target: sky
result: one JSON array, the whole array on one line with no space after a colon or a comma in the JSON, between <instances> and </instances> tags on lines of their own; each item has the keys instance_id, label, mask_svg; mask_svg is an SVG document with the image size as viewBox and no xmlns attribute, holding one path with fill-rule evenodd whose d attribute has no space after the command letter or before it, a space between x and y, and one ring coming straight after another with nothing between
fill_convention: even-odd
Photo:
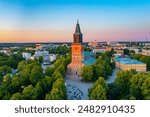
<instances>
[{"instance_id":1,"label":"sky","mask_svg":"<svg viewBox=\"0 0 150 117\"><path fill-rule=\"evenodd\" d=\"M73 34L75 30L75 26L78 19L79 21L81 30L83 34L83 38L84 42L101 41L146 41L146 40L150 41L150 0L0 0L0 42L60 42L73 42Z\"/></svg>"}]
</instances>

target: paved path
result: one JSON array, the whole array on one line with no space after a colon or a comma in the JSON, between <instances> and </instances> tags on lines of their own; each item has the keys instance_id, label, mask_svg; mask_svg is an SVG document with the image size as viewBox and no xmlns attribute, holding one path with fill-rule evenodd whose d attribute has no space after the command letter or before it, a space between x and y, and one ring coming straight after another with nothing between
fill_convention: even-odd
<instances>
[{"instance_id":1,"label":"paved path","mask_svg":"<svg viewBox=\"0 0 150 117\"><path fill-rule=\"evenodd\" d=\"M65 78L66 82L67 94L68 100L88 100L88 89L94 84L92 83L82 82L81 79L82 78L77 75L68 75L67 73ZM112 76L110 76L108 80L105 81L108 83L108 84L114 82L114 81L116 77L116 74L117 70L116 68L113 72Z\"/></svg>"},{"instance_id":2,"label":"paved path","mask_svg":"<svg viewBox=\"0 0 150 117\"><path fill-rule=\"evenodd\" d=\"M117 70L118 72L118 69L114 69L114 70L111 76L109 76L109 77L106 81L108 84L113 83L115 81Z\"/></svg>"},{"instance_id":3,"label":"paved path","mask_svg":"<svg viewBox=\"0 0 150 117\"><path fill-rule=\"evenodd\" d=\"M88 100L88 90L92 85L93 83L80 82L82 81L80 80L81 78L76 75L66 75L66 82L67 92L68 100Z\"/></svg>"}]
</instances>

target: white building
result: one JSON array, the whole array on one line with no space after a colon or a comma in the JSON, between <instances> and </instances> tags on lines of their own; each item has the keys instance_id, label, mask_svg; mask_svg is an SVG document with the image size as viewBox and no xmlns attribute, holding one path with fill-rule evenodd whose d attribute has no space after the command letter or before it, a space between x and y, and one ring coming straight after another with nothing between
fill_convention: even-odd
<instances>
[{"instance_id":1,"label":"white building","mask_svg":"<svg viewBox=\"0 0 150 117\"><path fill-rule=\"evenodd\" d=\"M143 49L141 53L143 55L150 56L150 50L145 50Z\"/></svg>"},{"instance_id":2,"label":"white building","mask_svg":"<svg viewBox=\"0 0 150 117\"><path fill-rule=\"evenodd\" d=\"M122 56L122 54L114 54L114 57L117 58Z\"/></svg>"},{"instance_id":3,"label":"white building","mask_svg":"<svg viewBox=\"0 0 150 117\"><path fill-rule=\"evenodd\" d=\"M106 52L106 49L93 49L93 53L102 53Z\"/></svg>"},{"instance_id":4,"label":"white building","mask_svg":"<svg viewBox=\"0 0 150 117\"><path fill-rule=\"evenodd\" d=\"M23 51L22 56L25 60L27 60L31 59L31 53L24 52Z\"/></svg>"},{"instance_id":5,"label":"white building","mask_svg":"<svg viewBox=\"0 0 150 117\"><path fill-rule=\"evenodd\" d=\"M43 62L47 64L50 63L50 55L48 51L36 51L34 55L34 58L37 58L41 56L43 57Z\"/></svg>"},{"instance_id":6,"label":"white building","mask_svg":"<svg viewBox=\"0 0 150 117\"><path fill-rule=\"evenodd\" d=\"M139 53L139 49L137 48L129 48L129 50L134 50L136 55L137 54Z\"/></svg>"},{"instance_id":7,"label":"white building","mask_svg":"<svg viewBox=\"0 0 150 117\"><path fill-rule=\"evenodd\" d=\"M50 62L52 62L56 60L56 55L54 54L50 54Z\"/></svg>"},{"instance_id":8,"label":"white building","mask_svg":"<svg viewBox=\"0 0 150 117\"><path fill-rule=\"evenodd\" d=\"M35 56L39 57L40 56L50 55L49 54L49 52L47 51L36 51L34 55Z\"/></svg>"},{"instance_id":9,"label":"white building","mask_svg":"<svg viewBox=\"0 0 150 117\"><path fill-rule=\"evenodd\" d=\"M47 44L49 45L42 45L42 50L49 49L53 49L58 47L59 46L61 45L51 44Z\"/></svg>"}]
</instances>

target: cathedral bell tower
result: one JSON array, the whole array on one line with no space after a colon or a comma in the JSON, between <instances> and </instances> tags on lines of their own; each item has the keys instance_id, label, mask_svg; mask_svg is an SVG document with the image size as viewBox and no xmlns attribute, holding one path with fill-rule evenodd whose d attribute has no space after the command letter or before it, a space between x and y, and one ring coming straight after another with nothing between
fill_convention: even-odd
<instances>
[{"instance_id":1,"label":"cathedral bell tower","mask_svg":"<svg viewBox=\"0 0 150 117\"><path fill-rule=\"evenodd\" d=\"M84 50L82 44L83 39L81 38L83 38L80 28L79 22L77 21L75 32L73 35L73 43L71 45L71 62L68 66L68 72L72 74L80 75L81 73L82 63L84 59L83 52L84 54Z\"/></svg>"},{"instance_id":2,"label":"cathedral bell tower","mask_svg":"<svg viewBox=\"0 0 150 117\"><path fill-rule=\"evenodd\" d=\"M80 28L79 22L77 21L75 32L73 36L74 40L74 43L82 43L82 34Z\"/></svg>"}]
</instances>

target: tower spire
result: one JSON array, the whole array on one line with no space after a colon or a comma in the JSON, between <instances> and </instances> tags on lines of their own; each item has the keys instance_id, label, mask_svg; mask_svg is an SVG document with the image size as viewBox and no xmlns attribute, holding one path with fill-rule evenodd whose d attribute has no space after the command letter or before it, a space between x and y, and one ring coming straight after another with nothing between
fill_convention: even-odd
<instances>
[{"instance_id":1,"label":"tower spire","mask_svg":"<svg viewBox=\"0 0 150 117\"><path fill-rule=\"evenodd\" d=\"M74 35L73 34L74 39L74 43L82 43L82 34L80 28L79 21L77 19L77 22Z\"/></svg>"},{"instance_id":2,"label":"tower spire","mask_svg":"<svg viewBox=\"0 0 150 117\"><path fill-rule=\"evenodd\" d=\"M77 22L75 32L76 33L80 34L81 32L80 27L78 19Z\"/></svg>"}]
</instances>

